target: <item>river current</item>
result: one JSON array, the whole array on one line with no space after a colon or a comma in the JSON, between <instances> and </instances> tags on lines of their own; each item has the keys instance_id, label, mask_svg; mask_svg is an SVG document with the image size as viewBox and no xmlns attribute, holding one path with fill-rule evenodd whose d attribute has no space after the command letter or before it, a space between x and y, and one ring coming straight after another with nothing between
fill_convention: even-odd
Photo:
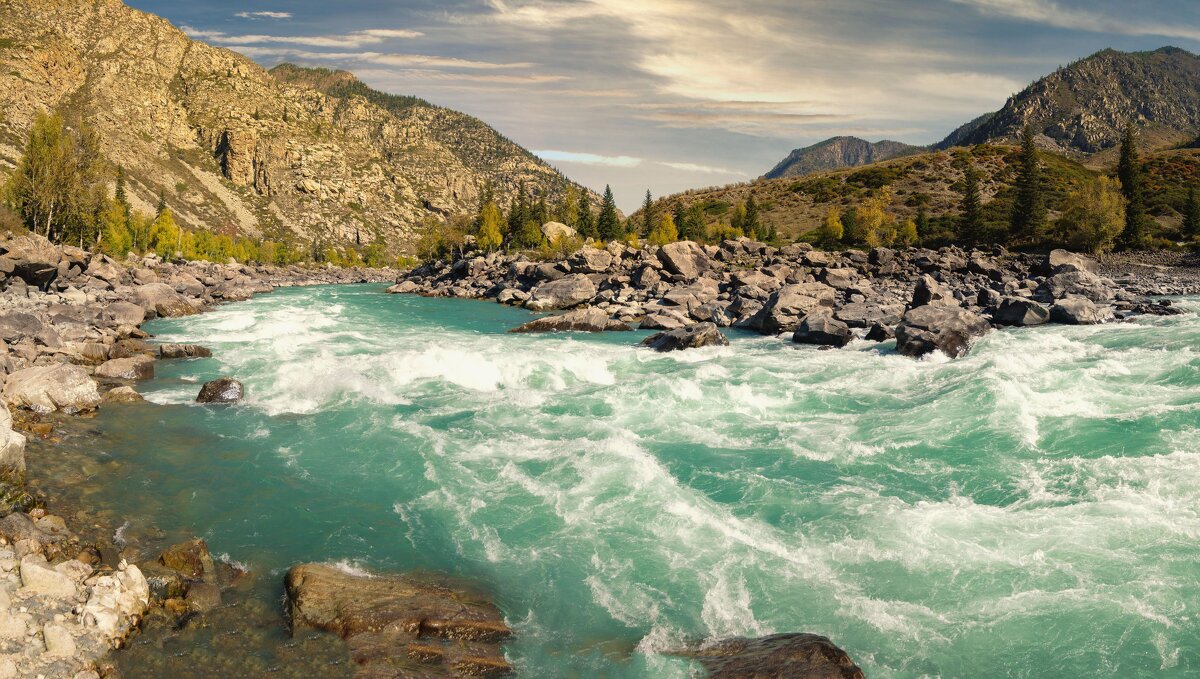
<instances>
[{"instance_id":1,"label":"river current","mask_svg":"<svg viewBox=\"0 0 1200 679\"><path fill-rule=\"evenodd\" d=\"M113 467L100 496L120 513L152 507L160 529L203 536L213 550L257 573L274 608L283 572L294 562L324 561L367 570L433 569L470 578L492 591L516 634L506 651L522 677L691 677L697 668L668 651L717 638L794 631L822 633L847 650L870 677L1179 677L1200 675L1200 302L1184 300L1188 315L1092 327L1053 326L991 333L964 360L910 360L885 345L858 342L834 352L734 332L732 346L660 355L635 346L644 333L533 336L505 334L532 315L488 302L383 295L381 285L283 290L195 317L156 321L146 325L161 341L196 342L214 349L213 359L158 364L158 378L138 388L160 408L111 408L95 420ZM234 375L248 386L245 405L217 408L190 405L203 380Z\"/></svg>"}]
</instances>

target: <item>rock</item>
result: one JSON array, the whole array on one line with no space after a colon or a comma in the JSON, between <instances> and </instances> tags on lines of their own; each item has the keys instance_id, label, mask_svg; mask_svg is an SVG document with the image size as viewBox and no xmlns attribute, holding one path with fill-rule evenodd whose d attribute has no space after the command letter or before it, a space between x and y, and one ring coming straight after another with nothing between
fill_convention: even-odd
<instances>
[{"instance_id":1,"label":"rock","mask_svg":"<svg viewBox=\"0 0 1200 679\"><path fill-rule=\"evenodd\" d=\"M46 654L56 657L73 657L77 651L75 642L70 632L63 626L47 622L43 627L43 637L46 648Z\"/></svg>"},{"instance_id":2,"label":"rock","mask_svg":"<svg viewBox=\"0 0 1200 679\"><path fill-rule=\"evenodd\" d=\"M70 577L59 572L49 566L41 557L33 556L27 556L21 560L20 571L22 586L32 593L43 596L65 599L73 598L77 592L75 583Z\"/></svg>"},{"instance_id":3,"label":"rock","mask_svg":"<svg viewBox=\"0 0 1200 679\"><path fill-rule=\"evenodd\" d=\"M695 242L689 241L679 241L663 245L658 252L658 257L667 270L689 280L697 278L711 267L711 263L703 248Z\"/></svg>"},{"instance_id":4,"label":"rock","mask_svg":"<svg viewBox=\"0 0 1200 679\"><path fill-rule=\"evenodd\" d=\"M132 357L112 359L98 366L94 373L95 377L103 379L142 380L152 379L154 375L154 367L155 359L150 356L141 355Z\"/></svg>"},{"instance_id":5,"label":"rock","mask_svg":"<svg viewBox=\"0 0 1200 679\"><path fill-rule=\"evenodd\" d=\"M555 281L544 283L533 290L531 297L525 307L535 311L546 311L569 308L591 300L597 294L597 289L594 283L586 276L582 274L572 274Z\"/></svg>"},{"instance_id":6,"label":"rock","mask_svg":"<svg viewBox=\"0 0 1200 679\"><path fill-rule=\"evenodd\" d=\"M834 318L828 313L812 313L805 317L793 334L793 342L807 344L841 347L846 345L854 338L847 324Z\"/></svg>"},{"instance_id":7,"label":"rock","mask_svg":"<svg viewBox=\"0 0 1200 679\"><path fill-rule=\"evenodd\" d=\"M146 310L147 315L153 314L164 317L174 317L190 315L200 312L200 308L185 297L174 290L171 286L164 283L150 283L134 287L131 300Z\"/></svg>"},{"instance_id":8,"label":"rock","mask_svg":"<svg viewBox=\"0 0 1200 679\"><path fill-rule=\"evenodd\" d=\"M10 374L0 394L0 398L11 407L27 408L43 414L60 410L71 414L93 410L100 402L100 396L95 383L82 366L62 364L47 366L35 366Z\"/></svg>"},{"instance_id":9,"label":"rock","mask_svg":"<svg viewBox=\"0 0 1200 679\"><path fill-rule=\"evenodd\" d=\"M878 342L884 342L895 338L895 332L892 326L881 323L874 323L868 330L864 338L869 341Z\"/></svg>"},{"instance_id":10,"label":"rock","mask_svg":"<svg viewBox=\"0 0 1200 679\"><path fill-rule=\"evenodd\" d=\"M853 269L845 268L828 268L823 270L820 277L822 282L831 287L839 290L843 290L853 285L857 278L857 274Z\"/></svg>"},{"instance_id":11,"label":"rock","mask_svg":"<svg viewBox=\"0 0 1200 679\"><path fill-rule=\"evenodd\" d=\"M728 346L729 342L716 325L710 322L705 322L652 335L643 340L641 344L660 352L665 352L711 346Z\"/></svg>"},{"instance_id":12,"label":"rock","mask_svg":"<svg viewBox=\"0 0 1200 679\"><path fill-rule=\"evenodd\" d=\"M160 564L191 579L203 580L215 577L215 566L205 540L197 538L192 540L172 546L163 552L157 560Z\"/></svg>"},{"instance_id":13,"label":"rock","mask_svg":"<svg viewBox=\"0 0 1200 679\"><path fill-rule=\"evenodd\" d=\"M573 270L585 273L602 273L608 271L614 260L613 255L607 251L585 246L571 260L571 265Z\"/></svg>"},{"instance_id":14,"label":"rock","mask_svg":"<svg viewBox=\"0 0 1200 679\"><path fill-rule=\"evenodd\" d=\"M895 260L895 251L884 247L876 247L869 251L868 256L870 265L881 266L889 264Z\"/></svg>"},{"instance_id":15,"label":"rock","mask_svg":"<svg viewBox=\"0 0 1200 679\"><path fill-rule=\"evenodd\" d=\"M230 378L219 378L204 384L196 400L200 403L234 403L240 401L244 396L244 386L240 381Z\"/></svg>"},{"instance_id":16,"label":"rock","mask_svg":"<svg viewBox=\"0 0 1200 679\"><path fill-rule=\"evenodd\" d=\"M387 288L384 292L391 294L409 294L417 292L421 287L413 281L405 280Z\"/></svg>"},{"instance_id":17,"label":"rock","mask_svg":"<svg viewBox=\"0 0 1200 679\"><path fill-rule=\"evenodd\" d=\"M221 600L220 588L216 584L205 582L198 582L190 585L185 598L190 607L194 610L201 612L210 611L220 606Z\"/></svg>"},{"instance_id":18,"label":"rock","mask_svg":"<svg viewBox=\"0 0 1200 679\"><path fill-rule=\"evenodd\" d=\"M553 244L557 241L580 238L578 232L573 228L559 222L546 222L541 227L541 231L543 235L549 243Z\"/></svg>"},{"instance_id":19,"label":"rock","mask_svg":"<svg viewBox=\"0 0 1200 679\"><path fill-rule=\"evenodd\" d=\"M1049 311L1049 318L1051 322L1071 325L1087 325L1103 323L1112 318L1112 313L1109 307L1096 305L1090 300L1084 297L1072 295L1065 297L1054 304Z\"/></svg>"},{"instance_id":20,"label":"rock","mask_svg":"<svg viewBox=\"0 0 1200 679\"><path fill-rule=\"evenodd\" d=\"M163 344L159 346L159 357L162 359L177 359L211 357L212 355L211 350L201 346L193 344Z\"/></svg>"},{"instance_id":21,"label":"rock","mask_svg":"<svg viewBox=\"0 0 1200 679\"><path fill-rule=\"evenodd\" d=\"M992 311L993 321L1000 325L1011 326L1031 326L1045 324L1049 318L1049 311L1042 305L1034 300L1018 297L1007 297L1002 299L1000 305Z\"/></svg>"},{"instance_id":22,"label":"rock","mask_svg":"<svg viewBox=\"0 0 1200 679\"><path fill-rule=\"evenodd\" d=\"M1055 274L1065 272L1081 272L1096 273L1099 268L1097 263L1092 259L1084 255L1070 252L1066 250L1056 249L1049 253L1044 264L1044 268L1047 274Z\"/></svg>"},{"instance_id":23,"label":"rock","mask_svg":"<svg viewBox=\"0 0 1200 679\"><path fill-rule=\"evenodd\" d=\"M141 324L145 319L147 312L142 306L128 302L121 301L110 304L106 307L101 315L111 321L114 326L129 325L135 326Z\"/></svg>"},{"instance_id":24,"label":"rock","mask_svg":"<svg viewBox=\"0 0 1200 679\"><path fill-rule=\"evenodd\" d=\"M1068 270L1056 274L1046 279L1038 288L1035 294L1040 300L1047 302L1060 299L1070 295L1084 297L1096 303L1108 303L1114 299L1118 291L1108 280L1084 270Z\"/></svg>"},{"instance_id":25,"label":"rock","mask_svg":"<svg viewBox=\"0 0 1200 679\"><path fill-rule=\"evenodd\" d=\"M904 355L917 358L938 349L951 358L958 358L967 354L974 340L990 331L992 326L981 316L961 308L954 307L925 305L907 311L896 330L897 350Z\"/></svg>"},{"instance_id":26,"label":"rock","mask_svg":"<svg viewBox=\"0 0 1200 679\"><path fill-rule=\"evenodd\" d=\"M836 291L831 287L821 283L803 283L785 286L771 295L764 307L749 320L749 326L765 334L777 334L783 332L793 332L806 315L819 308L833 308L836 298Z\"/></svg>"},{"instance_id":27,"label":"rock","mask_svg":"<svg viewBox=\"0 0 1200 679\"><path fill-rule=\"evenodd\" d=\"M919 278L914 291L910 307L915 308L928 305L941 306L960 306L949 287L926 274Z\"/></svg>"},{"instance_id":28,"label":"rock","mask_svg":"<svg viewBox=\"0 0 1200 679\"><path fill-rule=\"evenodd\" d=\"M671 309L659 309L649 313L643 317L639 324L639 329L648 330L675 330L693 325L693 321L678 311Z\"/></svg>"},{"instance_id":29,"label":"rock","mask_svg":"<svg viewBox=\"0 0 1200 679\"><path fill-rule=\"evenodd\" d=\"M6 406L0 403L0 479L8 480L14 482L18 485L23 481L26 467L24 454L26 443L26 437L12 429L12 415Z\"/></svg>"},{"instance_id":30,"label":"rock","mask_svg":"<svg viewBox=\"0 0 1200 679\"><path fill-rule=\"evenodd\" d=\"M139 356L152 356L156 353L154 347L141 339L131 338L116 341L109 350L109 359L129 358Z\"/></svg>"},{"instance_id":31,"label":"rock","mask_svg":"<svg viewBox=\"0 0 1200 679\"><path fill-rule=\"evenodd\" d=\"M710 679L865 679L865 675L845 652L825 637L811 634L794 633L773 635L756 639L733 639L720 642L702 649L684 654L696 658L708 671Z\"/></svg>"},{"instance_id":32,"label":"rock","mask_svg":"<svg viewBox=\"0 0 1200 679\"><path fill-rule=\"evenodd\" d=\"M587 307L569 311L563 314L536 319L510 330L509 333L577 332L631 331L632 327L625 323L610 317L607 311L593 307Z\"/></svg>"},{"instance_id":33,"label":"rock","mask_svg":"<svg viewBox=\"0 0 1200 679\"><path fill-rule=\"evenodd\" d=\"M44 325L39 318L27 313L11 311L0 315L0 339L10 344L26 339L36 338L44 329Z\"/></svg>"},{"instance_id":34,"label":"rock","mask_svg":"<svg viewBox=\"0 0 1200 679\"><path fill-rule=\"evenodd\" d=\"M141 571L135 566L123 563L117 571L98 577L92 585L90 596L81 611L80 619L85 626L96 629L105 639L120 640L145 612L149 605L149 586Z\"/></svg>"},{"instance_id":35,"label":"rock","mask_svg":"<svg viewBox=\"0 0 1200 679\"><path fill-rule=\"evenodd\" d=\"M315 564L303 564L292 567L284 578L287 602L293 634L306 626L334 633L345 639L360 677L498 676L512 670L499 645L512 634L498 608L481 596L445 580L423 580L407 576L355 576L333 567ZM413 673L397 673L397 668L415 666Z\"/></svg>"}]
</instances>

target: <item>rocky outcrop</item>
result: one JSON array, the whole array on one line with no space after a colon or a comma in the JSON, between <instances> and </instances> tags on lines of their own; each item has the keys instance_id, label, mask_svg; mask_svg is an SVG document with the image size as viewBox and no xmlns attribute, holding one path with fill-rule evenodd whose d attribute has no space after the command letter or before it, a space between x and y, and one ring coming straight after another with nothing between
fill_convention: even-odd
<instances>
[{"instance_id":1,"label":"rocky outcrop","mask_svg":"<svg viewBox=\"0 0 1200 679\"><path fill-rule=\"evenodd\" d=\"M447 582L432 581L406 575L353 575L328 565L302 564L291 568L284 577L287 603L293 631L310 627L334 633L346 640L358 676L407 678L500 676L512 671L499 646L512 635L499 610L483 597Z\"/></svg>"},{"instance_id":2,"label":"rocky outcrop","mask_svg":"<svg viewBox=\"0 0 1200 679\"><path fill-rule=\"evenodd\" d=\"M244 385L239 381L233 378L223 377L203 384L195 402L202 403L219 403L224 404L240 402L244 396Z\"/></svg>"},{"instance_id":3,"label":"rocky outcrop","mask_svg":"<svg viewBox=\"0 0 1200 679\"><path fill-rule=\"evenodd\" d=\"M794 633L773 635L754 639L739 638L727 640L684 654L697 659L707 670L711 679L865 679L864 673L843 650L834 645L828 638L813 634Z\"/></svg>"},{"instance_id":4,"label":"rocky outcrop","mask_svg":"<svg viewBox=\"0 0 1200 679\"><path fill-rule=\"evenodd\" d=\"M570 308L591 300L596 295L597 289L595 285L585 274L573 274L559 279L551 281L539 286L532 291L530 299L525 303L526 307L534 311L546 311Z\"/></svg>"},{"instance_id":5,"label":"rocky outcrop","mask_svg":"<svg viewBox=\"0 0 1200 679\"><path fill-rule=\"evenodd\" d=\"M7 405L14 408L25 408L41 413L61 411L71 414L93 410L100 402L100 396L96 384L83 366L65 364L45 366L36 366L20 370L8 376L0 396Z\"/></svg>"},{"instance_id":6,"label":"rocky outcrop","mask_svg":"<svg viewBox=\"0 0 1200 679\"><path fill-rule=\"evenodd\" d=\"M926 305L907 311L896 330L897 350L902 354L912 357L920 357L938 350L952 358L959 358L967 354L974 340L990 331L992 326L981 316L962 308Z\"/></svg>"},{"instance_id":7,"label":"rocky outcrop","mask_svg":"<svg viewBox=\"0 0 1200 679\"><path fill-rule=\"evenodd\" d=\"M873 143L856 137L843 136L831 138L810 146L794 150L782 161L764 175L765 179L802 176L818 172L861 166L894 158L919 153L928 149L894 141L886 140Z\"/></svg>"},{"instance_id":8,"label":"rocky outcrop","mask_svg":"<svg viewBox=\"0 0 1200 679\"><path fill-rule=\"evenodd\" d=\"M602 309L589 307L573 310L562 314L536 319L510 330L510 333L580 332L631 331L632 327L621 321L612 318Z\"/></svg>"},{"instance_id":9,"label":"rocky outcrop","mask_svg":"<svg viewBox=\"0 0 1200 679\"><path fill-rule=\"evenodd\" d=\"M212 352L208 348L193 344L168 344L158 345L159 358L166 360L212 357Z\"/></svg>"},{"instance_id":10,"label":"rocky outcrop","mask_svg":"<svg viewBox=\"0 0 1200 679\"><path fill-rule=\"evenodd\" d=\"M1110 307L1096 305L1089 299L1079 296L1067 296L1057 301L1049 310L1049 318L1051 322L1070 325L1093 325L1105 322L1113 317Z\"/></svg>"},{"instance_id":11,"label":"rocky outcrop","mask_svg":"<svg viewBox=\"0 0 1200 679\"><path fill-rule=\"evenodd\" d=\"M729 346L729 341L714 323L701 323L659 333L650 336L643 340L642 345L660 352L666 352L712 346Z\"/></svg>"}]
</instances>

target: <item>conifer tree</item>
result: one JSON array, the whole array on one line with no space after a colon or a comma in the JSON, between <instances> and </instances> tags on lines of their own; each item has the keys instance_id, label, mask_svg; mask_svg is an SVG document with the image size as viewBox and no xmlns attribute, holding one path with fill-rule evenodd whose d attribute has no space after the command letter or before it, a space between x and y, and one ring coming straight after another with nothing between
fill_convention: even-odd
<instances>
[{"instance_id":1,"label":"conifer tree","mask_svg":"<svg viewBox=\"0 0 1200 679\"><path fill-rule=\"evenodd\" d=\"M557 220L564 224L573 228L577 228L579 224L580 212L580 198L578 189L574 185L568 184L555 209L555 216Z\"/></svg>"},{"instance_id":2,"label":"conifer tree","mask_svg":"<svg viewBox=\"0 0 1200 679\"><path fill-rule=\"evenodd\" d=\"M580 199L579 206L579 215L578 222L575 228L580 235L585 239L598 237L598 233L596 227L595 216L592 214L590 192L584 191Z\"/></svg>"},{"instance_id":3,"label":"conifer tree","mask_svg":"<svg viewBox=\"0 0 1200 679\"><path fill-rule=\"evenodd\" d=\"M160 189L157 202L155 216L156 219L161 216L164 212L168 210L168 206L164 191Z\"/></svg>"},{"instance_id":4,"label":"conifer tree","mask_svg":"<svg viewBox=\"0 0 1200 679\"><path fill-rule=\"evenodd\" d=\"M132 214L132 208L127 196L126 183L126 177L123 167L118 166L115 193L115 201L121 206L124 216L124 220L127 226Z\"/></svg>"},{"instance_id":5,"label":"conifer tree","mask_svg":"<svg viewBox=\"0 0 1200 679\"><path fill-rule=\"evenodd\" d=\"M926 201L922 200L918 205L915 221L915 226L917 231L918 237L924 237L929 234L930 222L927 210Z\"/></svg>"},{"instance_id":6,"label":"conifer tree","mask_svg":"<svg viewBox=\"0 0 1200 679\"><path fill-rule=\"evenodd\" d=\"M973 165L969 165L966 170L964 182L964 189L961 202L959 225L959 238L967 245L978 245L983 241L985 234L979 183L979 172Z\"/></svg>"},{"instance_id":7,"label":"conifer tree","mask_svg":"<svg viewBox=\"0 0 1200 679\"><path fill-rule=\"evenodd\" d=\"M1190 240L1194 240L1200 237L1200 197L1194 184L1189 190L1182 227L1182 233L1185 239Z\"/></svg>"},{"instance_id":8,"label":"conifer tree","mask_svg":"<svg viewBox=\"0 0 1200 679\"><path fill-rule=\"evenodd\" d=\"M623 232L611 187L606 185L601 209L597 223L597 230L600 238L605 241L619 240L623 236Z\"/></svg>"},{"instance_id":9,"label":"conifer tree","mask_svg":"<svg viewBox=\"0 0 1200 679\"><path fill-rule=\"evenodd\" d=\"M759 241L766 240L766 233L762 230L762 226L760 221L759 208L753 193L751 193L745 203L745 209L743 229L747 235Z\"/></svg>"},{"instance_id":10,"label":"conifer tree","mask_svg":"<svg viewBox=\"0 0 1200 679\"><path fill-rule=\"evenodd\" d=\"M1027 124L1024 128L1021 141L1020 163L1015 186L1015 197L1011 216L1010 229L1011 238L1028 239L1037 235L1045 226L1046 212L1040 164L1032 127Z\"/></svg>"},{"instance_id":11,"label":"conifer tree","mask_svg":"<svg viewBox=\"0 0 1200 679\"><path fill-rule=\"evenodd\" d=\"M700 242L706 239L708 226L706 217L702 206L698 203L693 203L687 210L684 218L681 224L677 225L680 229L680 236L685 240Z\"/></svg>"},{"instance_id":12,"label":"conifer tree","mask_svg":"<svg viewBox=\"0 0 1200 679\"><path fill-rule=\"evenodd\" d=\"M647 190L642 206L642 232L648 236L656 227L656 221L654 217L653 200L651 192Z\"/></svg>"},{"instance_id":13,"label":"conifer tree","mask_svg":"<svg viewBox=\"0 0 1200 679\"><path fill-rule=\"evenodd\" d=\"M1119 240L1122 247L1129 249L1145 247L1148 237L1148 217L1146 209L1144 171L1141 165L1137 147L1137 130L1131 121L1126 127L1122 139L1118 169L1118 175L1121 185L1122 193L1126 199L1124 229Z\"/></svg>"}]
</instances>

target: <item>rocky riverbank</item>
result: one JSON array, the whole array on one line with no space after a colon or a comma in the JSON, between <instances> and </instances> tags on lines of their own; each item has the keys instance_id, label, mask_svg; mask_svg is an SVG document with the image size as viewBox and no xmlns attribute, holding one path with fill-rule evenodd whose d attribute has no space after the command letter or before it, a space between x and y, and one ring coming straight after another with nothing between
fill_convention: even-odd
<instances>
[{"instance_id":1,"label":"rocky riverbank","mask_svg":"<svg viewBox=\"0 0 1200 679\"><path fill-rule=\"evenodd\" d=\"M50 512L55 502L27 492L25 451L29 437L49 438L60 415L87 415L111 402L141 400L131 385L153 376L155 360L203 356L203 347L151 345L138 325L151 318L199 313L223 302L237 301L284 286L390 281L396 276L393 271L265 267L197 262L166 262L152 256L118 261L76 248L57 246L33 234L6 234L0 238L0 371L2 378L0 418L0 677L98 677L99 660L124 642L145 616L165 616L176 620L211 607L222 589L238 578L237 569L214 563L202 541L188 542L165 551L155 560L135 566L114 550L102 548L75 533L63 518Z\"/></svg>"},{"instance_id":2,"label":"rocky riverbank","mask_svg":"<svg viewBox=\"0 0 1200 679\"><path fill-rule=\"evenodd\" d=\"M1144 314L1173 314L1169 304L1151 298L1200 293L1200 279L1193 259L1161 253L1113 256L1104 262L1059 250L1046 255L1015 253L999 247L987 250L921 249L824 252L802 243L776 248L744 238L707 247L688 241L637 249L615 242L602 249L587 247L562 261L534 261L522 255L475 253L457 261L429 263L407 274L389 292L493 300L538 311L568 311L515 329L519 332L648 329L676 332L671 341L650 344L670 348L702 346L696 336L717 337L711 331L681 335L680 330L699 324L743 328L770 335L789 334L796 343L841 347L855 339L878 341L896 338L899 352L916 357L938 350L955 358L966 353L974 339L994 328L1048 323L1093 324Z\"/></svg>"}]
</instances>

